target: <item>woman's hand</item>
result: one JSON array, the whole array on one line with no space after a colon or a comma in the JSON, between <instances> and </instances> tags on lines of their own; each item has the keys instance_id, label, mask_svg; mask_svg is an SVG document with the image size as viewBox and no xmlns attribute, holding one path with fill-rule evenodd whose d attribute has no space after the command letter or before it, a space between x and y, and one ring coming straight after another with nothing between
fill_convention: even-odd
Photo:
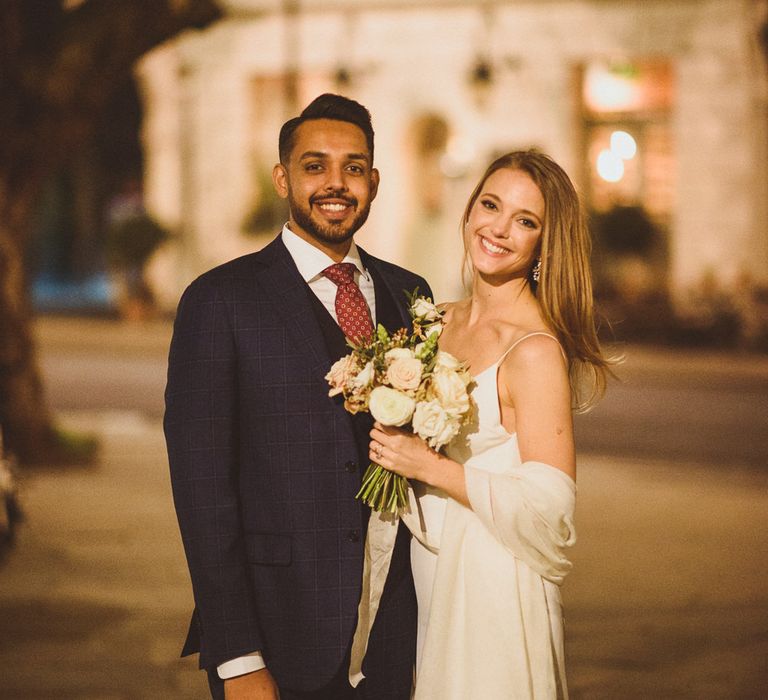
<instances>
[{"instance_id":1,"label":"woman's hand","mask_svg":"<svg viewBox=\"0 0 768 700\"><path fill-rule=\"evenodd\" d=\"M423 440L414 434L399 428L386 426L376 422L370 432L371 440L369 447L369 456L372 461L395 473L404 477L430 483L428 476L438 466L441 456L427 445Z\"/></svg>"},{"instance_id":2,"label":"woman's hand","mask_svg":"<svg viewBox=\"0 0 768 700\"><path fill-rule=\"evenodd\" d=\"M398 428L385 426L376 421L370 433L372 439L369 448L369 456L371 460L388 470L409 479L414 479L438 488L458 502L469 507L463 466L430 448L425 441L414 434Z\"/></svg>"}]
</instances>

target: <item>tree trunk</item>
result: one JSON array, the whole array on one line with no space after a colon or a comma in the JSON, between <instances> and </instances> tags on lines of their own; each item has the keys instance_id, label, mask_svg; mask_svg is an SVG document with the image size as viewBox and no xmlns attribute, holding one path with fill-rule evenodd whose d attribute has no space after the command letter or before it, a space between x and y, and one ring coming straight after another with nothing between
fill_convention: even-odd
<instances>
[{"instance_id":1,"label":"tree trunk","mask_svg":"<svg viewBox=\"0 0 768 700\"><path fill-rule=\"evenodd\" d=\"M7 447L24 462L49 461L61 455L37 364L31 328L32 315L24 264L25 243L41 186L86 143L116 87L131 74L135 61L150 49L187 28L203 28L220 17L220 11L215 0L86 0L68 5L59 0L2 0L0 7L0 241L0 421Z\"/></svg>"},{"instance_id":2,"label":"tree trunk","mask_svg":"<svg viewBox=\"0 0 768 700\"><path fill-rule=\"evenodd\" d=\"M3 429L6 448L17 455L25 463L42 461L56 444L50 413L46 405L31 334L31 311L23 262L22 245L23 235L18 227L20 222L29 220L31 203L30 197L20 193L10 197L8 192L0 209L0 425Z\"/></svg>"}]
</instances>

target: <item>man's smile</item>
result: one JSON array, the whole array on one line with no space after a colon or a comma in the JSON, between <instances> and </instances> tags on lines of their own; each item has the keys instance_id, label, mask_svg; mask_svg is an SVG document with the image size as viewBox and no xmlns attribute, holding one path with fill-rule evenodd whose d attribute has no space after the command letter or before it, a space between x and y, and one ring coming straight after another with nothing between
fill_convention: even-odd
<instances>
[{"instance_id":1,"label":"man's smile","mask_svg":"<svg viewBox=\"0 0 768 700\"><path fill-rule=\"evenodd\" d=\"M349 212L355 208L356 203L345 199L337 198L313 198L310 203L323 214L325 218L333 220L342 220Z\"/></svg>"}]
</instances>

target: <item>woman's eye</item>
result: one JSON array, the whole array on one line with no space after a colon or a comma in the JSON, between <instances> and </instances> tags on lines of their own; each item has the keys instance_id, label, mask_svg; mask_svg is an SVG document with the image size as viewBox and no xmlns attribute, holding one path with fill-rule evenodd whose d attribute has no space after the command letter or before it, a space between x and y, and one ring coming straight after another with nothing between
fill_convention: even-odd
<instances>
[{"instance_id":1,"label":"woman's eye","mask_svg":"<svg viewBox=\"0 0 768 700\"><path fill-rule=\"evenodd\" d=\"M494 202L493 202L489 200L481 200L481 202L482 206L489 210L493 211L497 211L497 207Z\"/></svg>"},{"instance_id":2,"label":"woman's eye","mask_svg":"<svg viewBox=\"0 0 768 700\"><path fill-rule=\"evenodd\" d=\"M531 229L536 229L537 225L535 221L528 219L525 218L520 220L520 223L524 226Z\"/></svg>"}]
</instances>

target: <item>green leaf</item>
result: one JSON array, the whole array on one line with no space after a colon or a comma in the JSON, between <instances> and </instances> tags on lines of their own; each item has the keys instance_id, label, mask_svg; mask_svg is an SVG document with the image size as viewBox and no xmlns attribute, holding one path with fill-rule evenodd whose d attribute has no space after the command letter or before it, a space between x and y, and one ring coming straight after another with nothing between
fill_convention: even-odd
<instances>
[{"instance_id":1,"label":"green leaf","mask_svg":"<svg viewBox=\"0 0 768 700\"><path fill-rule=\"evenodd\" d=\"M382 324L378 324L377 329L377 338L379 342L383 343L387 343L389 340L389 335L386 329Z\"/></svg>"}]
</instances>

